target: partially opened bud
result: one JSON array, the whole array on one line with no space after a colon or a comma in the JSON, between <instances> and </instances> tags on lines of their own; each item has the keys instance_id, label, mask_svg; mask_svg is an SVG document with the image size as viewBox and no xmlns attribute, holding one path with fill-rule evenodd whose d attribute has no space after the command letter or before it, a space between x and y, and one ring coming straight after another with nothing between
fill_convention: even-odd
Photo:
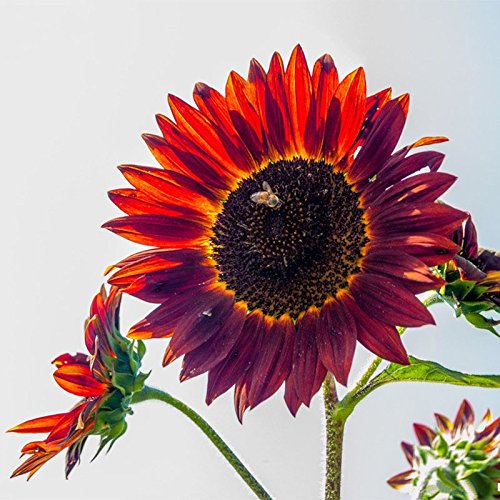
<instances>
[{"instance_id":1,"label":"partially opened bud","mask_svg":"<svg viewBox=\"0 0 500 500\"><path fill-rule=\"evenodd\" d=\"M463 314L468 321L478 328L486 329L496 334L495 326L500 322L493 317L484 314L485 312L500 313L500 275L499 264L500 260L490 259L487 264L485 257L495 255L490 251L478 247L477 232L470 216L465 224L454 232L453 237L454 242L462 249L451 261L438 267L440 273L446 281L446 285L440 289L440 293L444 300L454 308L457 317Z\"/></svg>"},{"instance_id":2,"label":"partially opened bud","mask_svg":"<svg viewBox=\"0 0 500 500\"><path fill-rule=\"evenodd\" d=\"M89 354L77 353L76 355L62 354L52 362L57 367L53 377L63 389L82 398L69 412L31 419L14 427L9 432L28 433L49 433L45 440L32 442L23 447L22 454L31 455L13 472L12 477L28 473L28 479L45 463L61 451L67 449L66 464L66 477L79 461L83 447L89 435L100 435L101 441L97 454L108 444L111 446L126 430L125 417L131 413L130 404L133 393L142 389L147 375L139 371L145 351L142 341L133 342L121 336L118 328L120 293L117 288L112 287L109 297L103 287L91 304L90 318L86 321L85 332L85 341Z\"/></svg>"},{"instance_id":3,"label":"partially opened bud","mask_svg":"<svg viewBox=\"0 0 500 500\"><path fill-rule=\"evenodd\" d=\"M411 469L390 478L387 483L394 488L407 492L415 499L466 500L474 498L479 499L493 499L498 491L497 487L500 482L500 442L497 437L500 431L500 417L493 422L489 409L476 429L474 425L474 413L468 401L464 399L453 422L443 415L435 414L437 425L435 430L421 424L413 424L419 444L413 445L403 442L402 447Z\"/></svg>"}]
</instances>

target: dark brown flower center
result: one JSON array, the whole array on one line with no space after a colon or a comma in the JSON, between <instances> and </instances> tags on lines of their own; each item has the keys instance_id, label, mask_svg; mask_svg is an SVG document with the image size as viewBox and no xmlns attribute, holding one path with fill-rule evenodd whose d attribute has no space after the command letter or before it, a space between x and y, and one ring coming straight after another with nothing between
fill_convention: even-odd
<instances>
[{"instance_id":1,"label":"dark brown flower center","mask_svg":"<svg viewBox=\"0 0 500 500\"><path fill-rule=\"evenodd\" d=\"M358 197L341 173L334 173L331 165L323 161L312 161L299 158L272 163L241 182L228 197L214 224L211 242L214 259L222 281L234 292L236 300L245 300L251 310L259 308L266 314L277 316L287 312L294 318L312 305L321 306L327 297L335 295L336 291L347 286L347 277L359 271L357 263L361 255L361 250L368 240Z\"/></svg>"}]
</instances>

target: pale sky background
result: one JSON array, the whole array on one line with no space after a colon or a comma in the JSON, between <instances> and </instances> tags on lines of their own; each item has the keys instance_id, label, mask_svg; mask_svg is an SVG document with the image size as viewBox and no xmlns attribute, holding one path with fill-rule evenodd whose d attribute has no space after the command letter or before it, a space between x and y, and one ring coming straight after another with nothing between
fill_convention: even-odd
<instances>
[{"instance_id":1,"label":"pale sky background","mask_svg":"<svg viewBox=\"0 0 500 500\"><path fill-rule=\"evenodd\" d=\"M500 127L500 65L498 25L500 5L499 1L381 1L177 3L166 2L52 1L0 0L0 111L2 174L2 287L3 332L1 372L3 391L0 431L32 417L68 410L76 399L58 388L53 380L50 361L59 354L83 349L82 325L91 299L103 280L104 267L141 248L99 228L102 223L120 213L108 200L105 191L127 185L115 167L120 163L155 164L140 136L142 132L158 133L153 114L166 111L167 91L189 100L194 83L201 80L221 90L231 68L246 74L250 58L257 57L266 67L273 51L278 49L287 60L294 44L300 41L311 65L323 52L331 53L342 76L363 64L371 92L393 85L395 93L411 92L410 113L402 144L426 135L446 135L452 140L439 148L448 154L443 169L460 176L446 200L474 213L482 245L499 248L498 213L498 139ZM49 463L28 483L22 478L8 480L27 436L0 433L0 499L180 499L247 499L253 495L195 427L175 410L159 404L144 403L129 420L129 430L110 453L89 464L97 440L90 439L81 464L65 482L62 455ZM231 394L219 399L208 409L204 404L205 376L181 385L177 382L179 362L165 370L160 367L164 342L149 343L145 366L154 371L150 381L193 406L224 436L277 500L321 499L323 442L321 397L316 396L310 409L302 408L295 419L288 414L280 394L247 414L242 427L234 415ZM406 497L385 485L386 478L408 467L398 446L401 440L414 440L411 423L430 423L435 410L453 417L464 396L481 415L487 407L500 414L499 391L432 385L388 385L364 400L347 424L344 461L343 500L388 500ZM439 326L412 330L403 338L410 354L439 361L451 368L478 373L499 373L500 341L487 332L472 329L464 320L454 320L450 309L440 305L434 309ZM122 311L125 328L144 316L149 306L128 298ZM366 351L358 347L351 383L367 360Z\"/></svg>"}]
</instances>

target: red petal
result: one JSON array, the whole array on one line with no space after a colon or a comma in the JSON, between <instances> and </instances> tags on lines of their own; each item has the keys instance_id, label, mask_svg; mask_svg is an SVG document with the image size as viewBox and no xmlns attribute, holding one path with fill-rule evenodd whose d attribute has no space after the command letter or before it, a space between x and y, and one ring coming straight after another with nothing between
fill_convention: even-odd
<instances>
[{"instance_id":1,"label":"red petal","mask_svg":"<svg viewBox=\"0 0 500 500\"><path fill-rule=\"evenodd\" d=\"M438 172L429 172L410 177L398 183L380 195L377 199L373 201L373 205L382 205L386 207L398 204L402 202L409 203L434 202L453 185L457 177L450 174Z\"/></svg>"},{"instance_id":2,"label":"red petal","mask_svg":"<svg viewBox=\"0 0 500 500\"><path fill-rule=\"evenodd\" d=\"M352 183L356 183L372 176L376 173L380 171L383 165L391 155L401 135L406 119L408 109L409 99L408 94L404 94L396 99L392 100L383 107L355 160L348 171L348 177Z\"/></svg>"},{"instance_id":3,"label":"red petal","mask_svg":"<svg viewBox=\"0 0 500 500\"><path fill-rule=\"evenodd\" d=\"M358 68L343 79L336 89L334 97L331 102L326 127L324 145L323 150L326 157L333 157L336 162L342 159L350 149L358 135L365 116L366 86L365 76L363 68Z\"/></svg>"},{"instance_id":4,"label":"red petal","mask_svg":"<svg viewBox=\"0 0 500 500\"><path fill-rule=\"evenodd\" d=\"M209 371L206 400L208 405L217 397L227 391L230 387L238 382L251 367L259 350L261 335L264 325L264 317L259 309L251 313L247 318L241 334L230 352L221 363Z\"/></svg>"},{"instance_id":5,"label":"red petal","mask_svg":"<svg viewBox=\"0 0 500 500\"><path fill-rule=\"evenodd\" d=\"M268 111L267 118L267 132L278 151L282 150L284 155L289 156L293 156L294 147L292 131L288 109L287 96L285 84L285 74L283 62L279 53L275 52L272 57L267 77L267 85L271 98L267 107Z\"/></svg>"},{"instance_id":6,"label":"red petal","mask_svg":"<svg viewBox=\"0 0 500 500\"><path fill-rule=\"evenodd\" d=\"M296 416L298 410L302 404L302 403L297 394L295 387L294 376L292 371L286 381L285 388L285 393L284 398L287 406L290 412L294 416Z\"/></svg>"},{"instance_id":7,"label":"red petal","mask_svg":"<svg viewBox=\"0 0 500 500\"><path fill-rule=\"evenodd\" d=\"M472 407L468 401L464 399L458 411L453 426L454 424L453 436L459 434L468 426L473 424L475 419L474 414Z\"/></svg>"},{"instance_id":8,"label":"red petal","mask_svg":"<svg viewBox=\"0 0 500 500\"><path fill-rule=\"evenodd\" d=\"M153 201L141 192L134 189L125 188L113 190L108 192L108 196L113 203L122 211L128 215L134 215L155 214L178 217L187 216L203 217L202 213L197 213L186 207L178 205L168 204L164 204Z\"/></svg>"},{"instance_id":9,"label":"red petal","mask_svg":"<svg viewBox=\"0 0 500 500\"><path fill-rule=\"evenodd\" d=\"M418 424L413 424L414 431L418 440L421 445L425 446L432 447L432 442L436 436L436 433L432 429L422 424Z\"/></svg>"},{"instance_id":10,"label":"red petal","mask_svg":"<svg viewBox=\"0 0 500 500\"><path fill-rule=\"evenodd\" d=\"M326 301L321 310L317 331L317 337L319 353L322 363L335 377L341 384L346 385L352 362L355 350L357 333L354 319L341 299L339 301L331 300Z\"/></svg>"},{"instance_id":11,"label":"red petal","mask_svg":"<svg viewBox=\"0 0 500 500\"><path fill-rule=\"evenodd\" d=\"M295 144L296 152L299 156L307 157L309 152L306 146L306 126L308 121L312 100L312 86L311 77L303 51L299 44L297 45L292 52L285 74L285 83L287 90L287 97L290 120Z\"/></svg>"},{"instance_id":12,"label":"red petal","mask_svg":"<svg viewBox=\"0 0 500 500\"><path fill-rule=\"evenodd\" d=\"M404 233L425 232L436 233L446 235L450 234L467 217L466 213L459 210L443 204L433 203L427 203L409 204L403 203L382 211L378 211L376 207L371 207L366 213L369 221L368 236L383 237Z\"/></svg>"},{"instance_id":13,"label":"red petal","mask_svg":"<svg viewBox=\"0 0 500 500\"><path fill-rule=\"evenodd\" d=\"M421 326L427 324L435 324L433 317L421 302L410 292L392 280L383 276L374 274L362 273L355 276L350 286L350 289L359 307L383 322L391 325L408 326Z\"/></svg>"},{"instance_id":14,"label":"red petal","mask_svg":"<svg viewBox=\"0 0 500 500\"><path fill-rule=\"evenodd\" d=\"M384 238L378 238L369 242L366 248L367 254L372 251L400 251L415 256L427 265L432 266L443 264L449 261L460 251L460 247L444 236L430 233L424 234L408 234L396 235Z\"/></svg>"},{"instance_id":15,"label":"red petal","mask_svg":"<svg viewBox=\"0 0 500 500\"><path fill-rule=\"evenodd\" d=\"M28 420L9 429L7 432L26 433L49 433L56 424L60 421L62 417L66 415L65 413L61 413L37 418Z\"/></svg>"},{"instance_id":16,"label":"red petal","mask_svg":"<svg viewBox=\"0 0 500 500\"><path fill-rule=\"evenodd\" d=\"M412 483L414 474L414 470L410 470L398 474L394 476L387 480L387 483L392 487L396 489L400 489Z\"/></svg>"},{"instance_id":17,"label":"red petal","mask_svg":"<svg viewBox=\"0 0 500 500\"><path fill-rule=\"evenodd\" d=\"M77 353L74 355L67 353L61 355L54 359L51 363L55 365L58 368L64 365L69 364L79 364L88 367L89 364L88 359L88 355L83 353Z\"/></svg>"},{"instance_id":18,"label":"red petal","mask_svg":"<svg viewBox=\"0 0 500 500\"><path fill-rule=\"evenodd\" d=\"M361 268L366 271L386 275L397 281L414 293L420 293L432 289L438 288L444 285L445 281L437 276L421 261L417 258L401 252L386 250L388 251L381 250L377 252L368 252L361 262Z\"/></svg>"},{"instance_id":19,"label":"red petal","mask_svg":"<svg viewBox=\"0 0 500 500\"><path fill-rule=\"evenodd\" d=\"M347 300L346 303L356 321L357 329L357 340L366 348L378 356L389 361L405 365L409 364L408 356L402 342L399 334L394 326L381 322L365 312L354 300Z\"/></svg>"},{"instance_id":20,"label":"red petal","mask_svg":"<svg viewBox=\"0 0 500 500\"><path fill-rule=\"evenodd\" d=\"M225 134L206 118L196 109L175 96L169 94L168 101L171 109L178 126L184 133L199 149L212 157L217 163L219 167L237 178L241 177L251 170L254 166L253 162L248 163L248 157L244 155L240 154L240 152L225 135Z\"/></svg>"},{"instance_id":21,"label":"red petal","mask_svg":"<svg viewBox=\"0 0 500 500\"><path fill-rule=\"evenodd\" d=\"M319 316L318 308L312 307L306 313L299 317L297 324L297 331L293 354L293 368L292 373L298 398L308 407L314 394L319 390L318 379L321 378L320 386L326 374L326 370L322 364L319 357L316 335L317 324Z\"/></svg>"},{"instance_id":22,"label":"red petal","mask_svg":"<svg viewBox=\"0 0 500 500\"><path fill-rule=\"evenodd\" d=\"M414 446L409 443L406 442L402 442L401 445L402 448L406 458L410 465L413 465L414 453Z\"/></svg>"},{"instance_id":23,"label":"red petal","mask_svg":"<svg viewBox=\"0 0 500 500\"><path fill-rule=\"evenodd\" d=\"M89 367L78 364L67 364L59 367L53 375L57 383L65 390L73 394L84 397L92 397L101 395L108 385L102 383L95 379Z\"/></svg>"},{"instance_id":24,"label":"red petal","mask_svg":"<svg viewBox=\"0 0 500 500\"><path fill-rule=\"evenodd\" d=\"M160 115L156 115L157 122L165 138L149 134L143 134L142 137L155 158L159 162L161 166L168 170L172 170L189 177L217 192L230 189L234 182L233 176L228 176L226 171L220 169L214 161L200 151L181 134L174 123L166 117Z\"/></svg>"},{"instance_id":25,"label":"red petal","mask_svg":"<svg viewBox=\"0 0 500 500\"><path fill-rule=\"evenodd\" d=\"M226 100L231 120L243 141L250 151L254 159L259 163L265 159L265 148L263 139L261 122L260 117L257 111L258 106L252 93L249 84L236 72L232 71L226 84Z\"/></svg>"},{"instance_id":26,"label":"red petal","mask_svg":"<svg viewBox=\"0 0 500 500\"><path fill-rule=\"evenodd\" d=\"M203 287L196 287L176 296L173 296L150 313L143 319L130 328L127 337L135 339L166 338L171 337L173 330L184 314L190 310L192 303L204 289Z\"/></svg>"},{"instance_id":27,"label":"red petal","mask_svg":"<svg viewBox=\"0 0 500 500\"><path fill-rule=\"evenodd\" d=\"M437 171L444 159L444 154L433 151L429 151L417 153L405 158L407 152L407 148L403 148L402 152L396 153L389 159L373 181L367 184L362 194L363 203L367 206L383 193L386 188L400 181L406 177L427 167L432 171Z\"/></svg>"},{"instance_id":28,"label":"red petal","mask_svg":"<svg viewBox=\"0 0 500 500\"><path fill-rule=\"evenodd\" d=\"M53 428L44 443L48 446L53 446L59 444L67 438L69 433L73 429L79 418L88 405L93 404L93 402L84 401L79 403L62 417Z\"/></svg>"},{"instance_id":29,"label":"red petal","mask_svg":"<svg viewBox=\"0 0 500 500\"><path fill-rule=\"evenodd\" d=\"M312 81L316 115L315 121L316 127L315 133L316 141L314 149L314 154L319 154L322 150L328 113L335 91L339 83L338 74L333 60L330 55L326 54L317 60L313 68Z\"/></svg>"},{"instance_id":30,"label":"red petal","mask_svg":"<svg viewBox=\"0 0 500 500\"><path fill-rule=\"evenodd\" d=\"M253 371L255 375L248 397L249 403L253 408L268 398L276 392L287 378L291 370L292 362L293 347L295 338L295 328L292 320L286 314L274 322L271 329L266 331L262 343L259 355L254 365Z\"/></svg>"},{"instance_id":31,"label":"red petal","mask_svg":"<svg viewBox=\"0 0 500 500\"><path fill-rule=\"evenodd\" d=\"M191 304L189 311L184 314L175 327L173 335L169 345L177 357L196 348L212 337L223 325L230 313L233 305L234 294L223 291L217 285L208 287L205 291L197 296L196 303Z\"/></svg>"},{"instance_id":32,"label":"red petal","mask_svg":"<svg viewBox=\"0 0 500 500\"><path fill-rule=\"evenodd\" d=\"M474 224L471 217L468 217L465 224L464 236L463 251L465 256L469 259L476 259L478 256L478 245L477 232Z\"/></svg>"},{"instance_id":33,"label":"red petal","mask_svg":"<svg viewBox=\"0 0 500 500\"><path fill-rule=\"evenodd\" d=\"M213 267L205 266L180 266L182 267L147 274L136 279L128 286L122 289L123 291L142 300L153 303L162 303L173 296L199 286L215 283L217 275Z\"/></svg>"},{"instance_id":34,"label":"red petal","mask_svg":"<svg viewBox=\"0 0 500 500\"><path fill-rule=\"evenodd\" d=\"M247 310L245 304L241 303L235 303L233 309L221 329L217 332L206 342L195 349L187 353L184 357L180 379L183 381L203 373L211 369L221 362L229 353L239 337L247 317Z\"/></svg>"},{"instance_id":35,"label":"red petal","mask_svg":"<svg viewBox=\"0 0 500 500\"><path fill-rule=\"evenodd\" d=\"M434 414L438 427L442 433L443 432L450 434L453 429L453 425L451 421L445 416L438 413Z\"/></svg>"},{"instance_id":36,"label":"red petal","mask_svg":"<svg viewBox=\"0 0 500 500\"><path fill-rule=\"evenodd\" d=\"M208 212L213 212L216 207L213 195L204 188L200 186L195 186L196 182L183 175L155 168L130 165L123 165L118 168L130 184L146 196L152 201L160 204L160 206L177 206L179 211L183 209L191 214L202 215Z\"/></svg>"},{"instance_id":37,"label":"red petal","mask_svg":"<svg viewBox=\"0 0 500 500\"><path fill-rule=\"evenodd\" d=\"M116 218L103 224L102 227L111 231L131 241L145 245L175 248L198 245L207 239L207 229L201 224L192 220L153 214L149 215L136 215Z\"/></svg>"}]
</instances>

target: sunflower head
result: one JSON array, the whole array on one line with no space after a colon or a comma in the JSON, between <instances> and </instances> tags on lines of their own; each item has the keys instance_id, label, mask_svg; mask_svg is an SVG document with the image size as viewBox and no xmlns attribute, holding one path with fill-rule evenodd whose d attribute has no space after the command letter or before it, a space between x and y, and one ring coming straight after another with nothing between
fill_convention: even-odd
<instances>
[{"instance_id":1,"label":"sunflower head","mask_svg":"<svg viewBox=\"0 0 500 500\"><path fill-rule=\"evenodd\" d=\"M184 355L181 380L208 372L207 402L235 386L235 403L238 415L264 401L286 381L285 400L294 415L300 405L308 405L329 370L339 382L346 385L357 341L382 358L401 363L409 362L395 326L419 326L433 323L433 319L414 294L441 287L445 282L428 267L449 262L460 248L449 237L467 215L436 201L457 178L438 171L444 156L432 150L410 154L414 149L447 140L441 137L426 137L395 151L407 117L409 98L407 94L393 98L389 88L367 96L364 70L360 67L340 80L332 56L323 55L309 68L301 46L296 46L286 66L278 52L272 56L268 71L252 59L247 79L232 71L223 94L203 83L194 86L194 107L174 96L167 97L173 117L157 115L161 135L144 135L145 141L162 168L126 165L119 168L132 187L110 191L110 198L126 215L105 223L106 228L134 242L154 247L121 260L108 281L126 292L159 306L128 333L136 339L171 338L163 360L165 365Z\"/></svg>"},{"instance_id":2,"label":"sunflower head","mask_svg":"<svg viewBox=\"0 0 500 500\"><path fill-rule=\"evenodd\" d=\"M496 498L500 481L500 443L498 436L500 429L500 417L493 421L489 409L485 414L478 426L474 426L474 411L468 402L464 399L453 422L441 414L435 414L437 428L433 429L421 424L413 424L418 441L415 446L403 441L402 446L406 458L412 468L391 478L387 481L392 488L400 489L411 494L413 498L429 499L434 498L454 500L467 500L471 498Z\"/></svg>"},{"instance_id":3,"label":"sunflower head","mask_svg":"<svg viewBox=\"0 0 500 500\"><path fill-rule=\"evenodd\" d=\"M9 432L48 434L44 440L31 442L22 448L22 453L30 456L13 472L12 477L28 473L28 479L45 463L60 452L66 449L66 477L70 474L75 465L79 462L81 453L88 436L99 435L101 440L97 454L109 443L110 447L126 430L125 417L132 412L129 406L132 394L142 388L147 375L140 372L141 360L145 352L142 342L132 342L121 336L118 329L120 294L119 289L112 287L109 297L103 287L93 300L89 318L86 323L85 338L88 354L81 353L60 355L52 362L56 367L54 377L57 383L68 392L81 398L70 411L28 420L10 429Z\"/></svg>"}]
</instances>

